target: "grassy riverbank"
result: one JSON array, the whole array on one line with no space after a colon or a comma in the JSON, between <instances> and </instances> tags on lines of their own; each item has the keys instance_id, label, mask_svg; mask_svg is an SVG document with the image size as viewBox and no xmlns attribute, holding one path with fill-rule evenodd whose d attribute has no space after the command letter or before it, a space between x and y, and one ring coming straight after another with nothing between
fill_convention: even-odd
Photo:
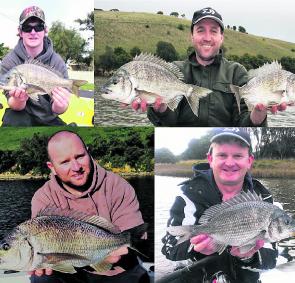
<instances>
[{"instance_id":1,"label":"grassy riverbank","mask_svg":"<svg viewBox=\"0 0 295 283\"><path fill-rule=\"evenodd\" d=\"M264 159L262 160L255 160L254 165L251 171L252 176L258 178L295 178L295 160L274 160ZM167 176L184 177L193 177L192 166L195 164L206 162L206 160L189 160L187 161L182 161L175 164L155 164L155 175Z\"/></svg>"}]
</instances>

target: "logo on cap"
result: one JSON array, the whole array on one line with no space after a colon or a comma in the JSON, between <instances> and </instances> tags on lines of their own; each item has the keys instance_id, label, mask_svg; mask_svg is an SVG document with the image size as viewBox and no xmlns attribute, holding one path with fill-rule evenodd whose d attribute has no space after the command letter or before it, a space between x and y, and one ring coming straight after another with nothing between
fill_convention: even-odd
<instances>
[{"instance_id":1,"label":"logo on cap","mask_svg":"<svg viewBox=\"0 0 295 283\"><path fill-rule=\"evenodd\" d=\"M200 13L205 14L210 14L214 15L216 13L215 10L214 10L211 8L206 8L202 9L202 12Z\"/></svg>"}]
</instances>

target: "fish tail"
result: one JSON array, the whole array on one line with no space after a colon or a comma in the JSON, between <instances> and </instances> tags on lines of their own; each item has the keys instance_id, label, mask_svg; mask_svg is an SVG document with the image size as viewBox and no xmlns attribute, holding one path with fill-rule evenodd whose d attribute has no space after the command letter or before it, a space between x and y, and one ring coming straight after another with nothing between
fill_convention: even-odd
<instances>
[{"instance_id":1,"label":"fish tail","mask_svg":"<svg viewBox=\"0 0 295 283\"><path fill-rule=\"evenodd\" d=\"M178 237L179 237L178 242L177 240L177 245L187 240L188 240L194 236L195 236L202 233L202 232L197 230L199 229L194 225L186 225L184 226L171 226L167 227L167 232L173 236Z\"/></svg>"},{"instance_id":2,"label":"fish tail","mask_svg":"<svg viewBox=\"0 0 295 283\"><path fill-rule=\"evenodd\" d=\"M72 80L73 85L72 88L73 93L78 97L79 95L79 88L83 85L87 83L87 81L85 80Z\"/></svg>"},{"instance_id":3,"label":"fish tail","mask_svg":"<svg viewBox=\"0 0 295 283\"><path fill-rule=\"evenodd\" d=\"M241 113L240 104L241 100L240 91L240 87L235 85L230 84L230 88L232 92L233 92L236 99L239 112L240 113Z\"/></svg>"},{"instance_id":4,"label":"fish tail","mask_svg":"<svg viewBox=\"0 0 295 283\"><path fill-rule=\"evenodd\" d=\"M207 96L210 92L212 92L211 90L203 88L203 87L196 86L192 86L189 91L189 92L186 96L188 103L193 113L198 117L199 106L199 102L200 98Z\"/></svg>"}]
</instances>

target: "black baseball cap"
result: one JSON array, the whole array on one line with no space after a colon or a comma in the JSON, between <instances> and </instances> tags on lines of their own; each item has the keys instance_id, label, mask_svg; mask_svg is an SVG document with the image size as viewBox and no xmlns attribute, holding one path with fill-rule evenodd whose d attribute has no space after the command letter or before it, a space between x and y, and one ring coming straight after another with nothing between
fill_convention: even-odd
<instances>
[{"instance_id":1,"label":"black baseball cap","mask_svg":"<svg viewBox=\"0 0 295 283\"><path fill-rule=\"evenodd\" d=\"M213 135L210 140L211 143L215 141L221 137L234 137L242 141L250 148L251 146L251 141L250 136L248 132L241 128L237 128L237 127L235 128L217 128L213 130Z\"/></svg>"},{"instance_id":2,"label":"black baseball cap","mask_svg":"<svg viewBox=\"0 0 295 283\"><path fill-rule=\"evenodd\" d=\"M206 18L209 18L215 20L220 26L222 31L224 30L224 26L222 18L220 14L215 10L209 7L205 8L204 8L195 12L192 19L192 27L200 21Z\"/></svg>"}]
</instances>

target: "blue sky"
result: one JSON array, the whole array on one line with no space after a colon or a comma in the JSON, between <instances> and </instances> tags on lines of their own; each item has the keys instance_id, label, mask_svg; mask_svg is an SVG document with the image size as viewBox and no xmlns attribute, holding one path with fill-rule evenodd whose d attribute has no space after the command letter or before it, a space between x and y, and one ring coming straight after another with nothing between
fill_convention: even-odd
<instances>
[{"instance_id":1,"label":"blue sky","mask_svg":"<svg viewBox=\"0 0 295 283\"><path fill-rule=\"evenodd\" d=\"M106 10L116 8L122 11L138 11L155 13L161 10L167 15L174 11L180 14L185 14L187 19L191 19L194 11L210 6L218 11L222 16L225 24L231 26L235 25L245 27L248 33L278 39L295 43L295 34L294 30L295 24L295 18L294 14L295 8L295 2L290 0L271 1L269 0L207 0L184 0L182 1L176 0L94 0L94 7Z\"/></svg>"},{"instance_id":2,"label":"blue sky","mask_svg":"<svg viewBox=\"0 0 295 283\"><path fill-rule=\"evenodd\" d=\"M25 0L9 0L5 1L1 1L0 8L0 24L1 28L0 39L0 43L4 43L7 47L13 48L16 44L18 39L17 35L18 20L21 13L24 8L34 5L38 6L44 10L47 24L50 28L52 22L58 20L64 23L67 28L73 27L78 29L79 25L73 21L78 18L86 18L87 14L93 10L93 0ZM83 32L81 35L86 38L90 36Z\"/></svg>"}]
</instances>

